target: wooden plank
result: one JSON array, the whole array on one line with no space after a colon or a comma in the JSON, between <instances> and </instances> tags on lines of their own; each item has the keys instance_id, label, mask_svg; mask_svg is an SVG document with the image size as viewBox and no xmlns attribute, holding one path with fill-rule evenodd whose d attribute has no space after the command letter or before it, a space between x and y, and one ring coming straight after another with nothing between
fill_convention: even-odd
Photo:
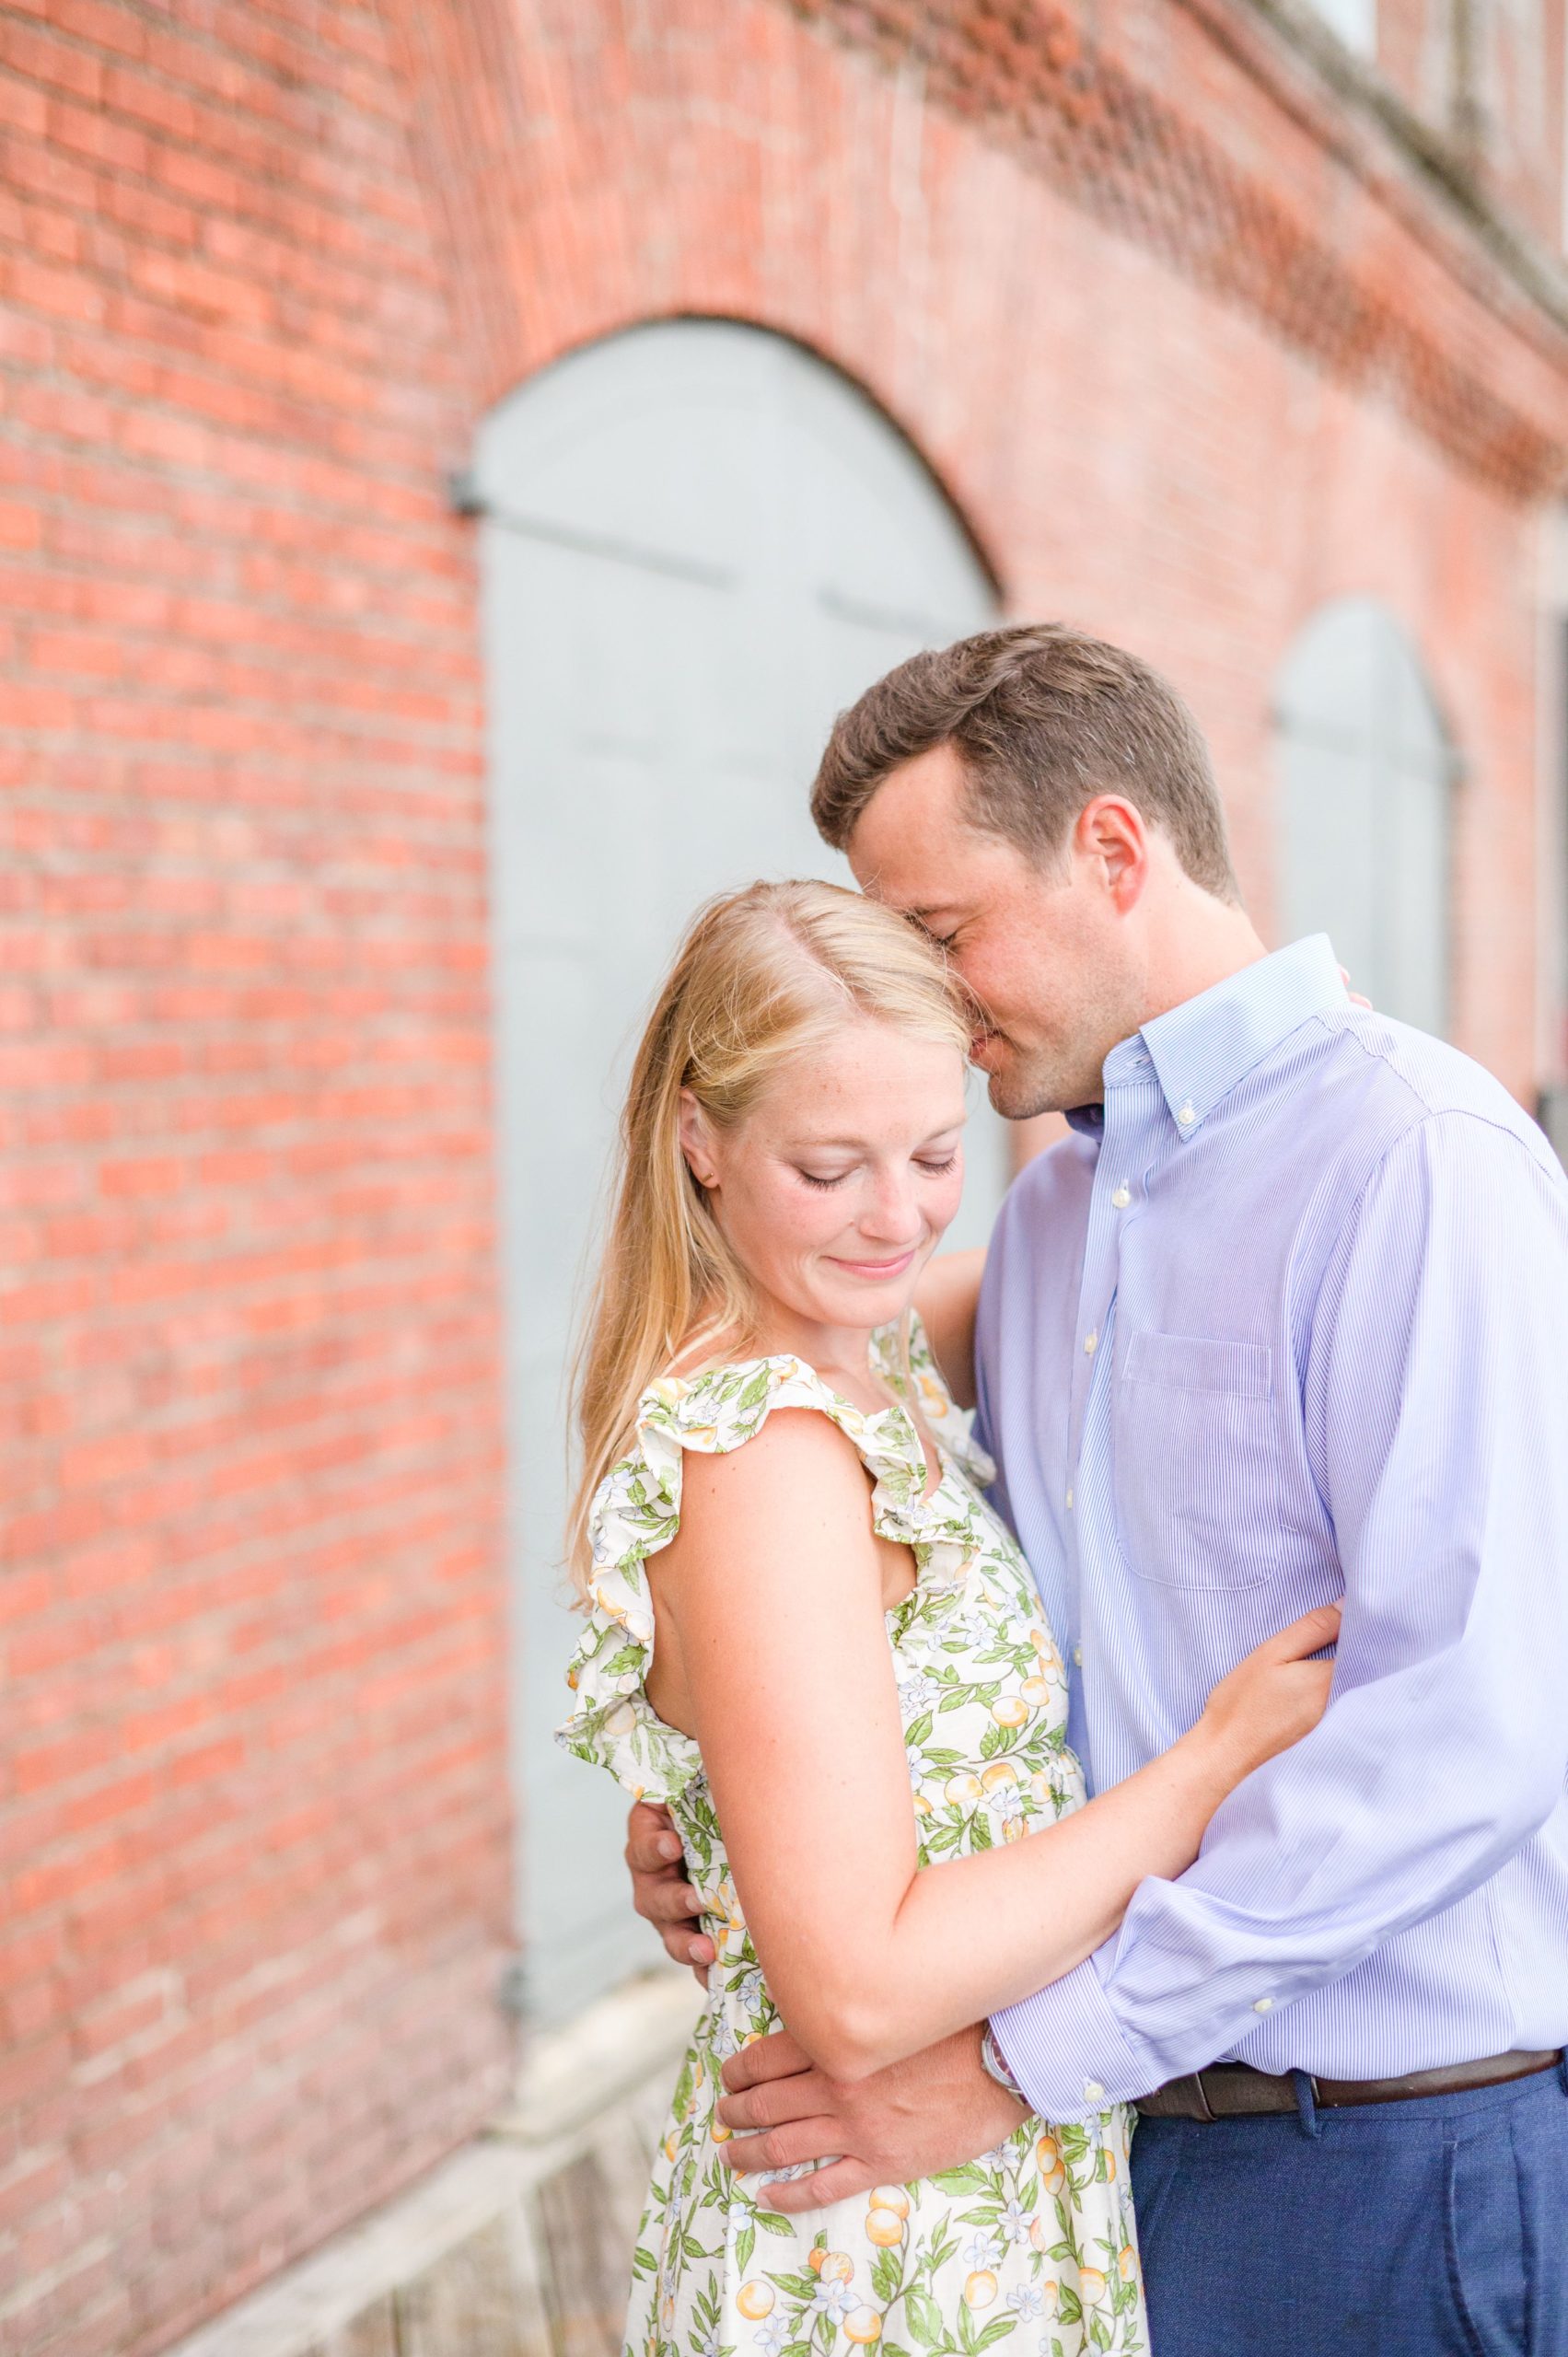
<instances>
[{"instance_id":1,"label":"wooden plank","mask_svg":"<svg viewBox=\"0 0 1568 2357\"><path fill-rule=\"evenodd\" d=\"M397 2293L398 2357L551 2357L552 2337L528 2223L519 2205L459 2244Z\"/></svg>"},{"instance_id":2,"label":"wooden plank","mask_svg":"<svg viewBox=\"0 0 1568 2357\"><path fill-rule=\"evenodd\" d=\"M400 2357L393 2294L379 2298L319 2343L309 2357Z\"/></svg>"},{"instance_id":3,"label":"wooden plank","mask_svg":"<svg viewBox=\"0 0 1568 2357\"><path fill-rule=\"evenodd\" d=\"M598 2156L590 2151L567 2164L540 2183L537 2199L543 2247L546 2290L556 2357L620 2357L630 2284L630 2247L611 2222L610 2191Z\"/></svg>"}]
</instances>

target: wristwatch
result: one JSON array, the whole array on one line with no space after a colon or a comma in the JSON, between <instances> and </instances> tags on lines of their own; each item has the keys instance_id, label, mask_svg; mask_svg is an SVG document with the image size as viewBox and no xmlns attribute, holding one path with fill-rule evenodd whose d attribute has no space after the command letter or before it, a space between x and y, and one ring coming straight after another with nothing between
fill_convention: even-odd
<instances>
[{"instance_id":1,"label":"wristwatch","mask_svg":"<svg viewBox=\"0 0 1568 2357\"><path fill-rule=\"evenodd\" d=\"M993 2031L988 2022L982 2033L981 2055L983 2069L993 2081L1012 2095L1022 2100L1028 2100L996 2039Z\"/></svg>"}]
</instances>

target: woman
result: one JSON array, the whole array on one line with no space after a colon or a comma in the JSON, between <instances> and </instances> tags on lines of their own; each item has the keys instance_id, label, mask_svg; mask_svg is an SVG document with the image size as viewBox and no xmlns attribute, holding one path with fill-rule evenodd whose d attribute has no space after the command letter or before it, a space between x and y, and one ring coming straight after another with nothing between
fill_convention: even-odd
<instances>
[{"instance_id":1,"label":"woman","mask_svg":"<svg viewBox=\"0 0 1568 2357\"><path fill-rule=\"evenodd\" d=\"M875 2072L1063 1974L1114 1932L1139 1880L1184 1870L1217 1805L1247 1772L1315 1724L1326 1701L1335 1613L1310 1615L1217 1687L1199 1724L1164 1757L1091 1804L1064 1738L1066 1680L1024 1560L981 1493L992 1469L966 1436L912 1299L959 1197L968 1024L934 947L877 903L822 884L755 886L707 908L690 931L642 1041L623 1121L621 1178L579 1391L584 1461L573 1543L589 1626L570 1674L577 1702L560 1739L674 1815L716 1956L649 2191L627 2338L635 2357L724 2357L751 2342L771 2357L820 2357L848 2342L974 2353L1007 2340L1029 2357L1147 2348L1126 2171L1127 2116L1113 2108L1088 2130L1028 2122L979 2165L792 2219L769 2212L723 2165L714 2108L725 2056L784 2019L816 2064L840 2079ZM965 1322L962 1285L949 1288L954 1332Z\"/></svg>"}]
</instances>

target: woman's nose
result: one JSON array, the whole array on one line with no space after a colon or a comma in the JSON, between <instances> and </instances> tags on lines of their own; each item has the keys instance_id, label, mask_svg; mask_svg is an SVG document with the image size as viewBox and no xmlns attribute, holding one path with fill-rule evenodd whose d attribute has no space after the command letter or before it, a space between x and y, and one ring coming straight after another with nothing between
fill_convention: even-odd
<instances>
[{"instance_id":1,"label":"woman's nose","mask_svg":"<svg viewBox=\"0 0 1568 2357\"><path fill-rule=\"evenodd\" d=\"M912 1188L891 1179L878 1186L863 1212L860 1224L865 1233L878 1241L905 1246L917 1241L922 1230L922 1216Z\"/></svg>"}]
</instances>

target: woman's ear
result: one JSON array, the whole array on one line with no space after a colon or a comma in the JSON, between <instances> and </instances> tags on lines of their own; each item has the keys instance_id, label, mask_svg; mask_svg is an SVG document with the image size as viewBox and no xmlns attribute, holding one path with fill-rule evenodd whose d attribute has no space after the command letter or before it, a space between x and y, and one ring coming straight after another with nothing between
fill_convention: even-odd
<instances>
[{"instance_id":1,"label":"woman's ear","mask_svg":"<svg viewBox=\"0 0 1568 2357\"><path fill-rule=\"evenodd\" d=\"M712 1190L718 1183L710 1127L705 1113L689 1088L680 1091L679 1138L681 1150L694 1178L706 1190Z\"/></svg>"}]
</instances>

